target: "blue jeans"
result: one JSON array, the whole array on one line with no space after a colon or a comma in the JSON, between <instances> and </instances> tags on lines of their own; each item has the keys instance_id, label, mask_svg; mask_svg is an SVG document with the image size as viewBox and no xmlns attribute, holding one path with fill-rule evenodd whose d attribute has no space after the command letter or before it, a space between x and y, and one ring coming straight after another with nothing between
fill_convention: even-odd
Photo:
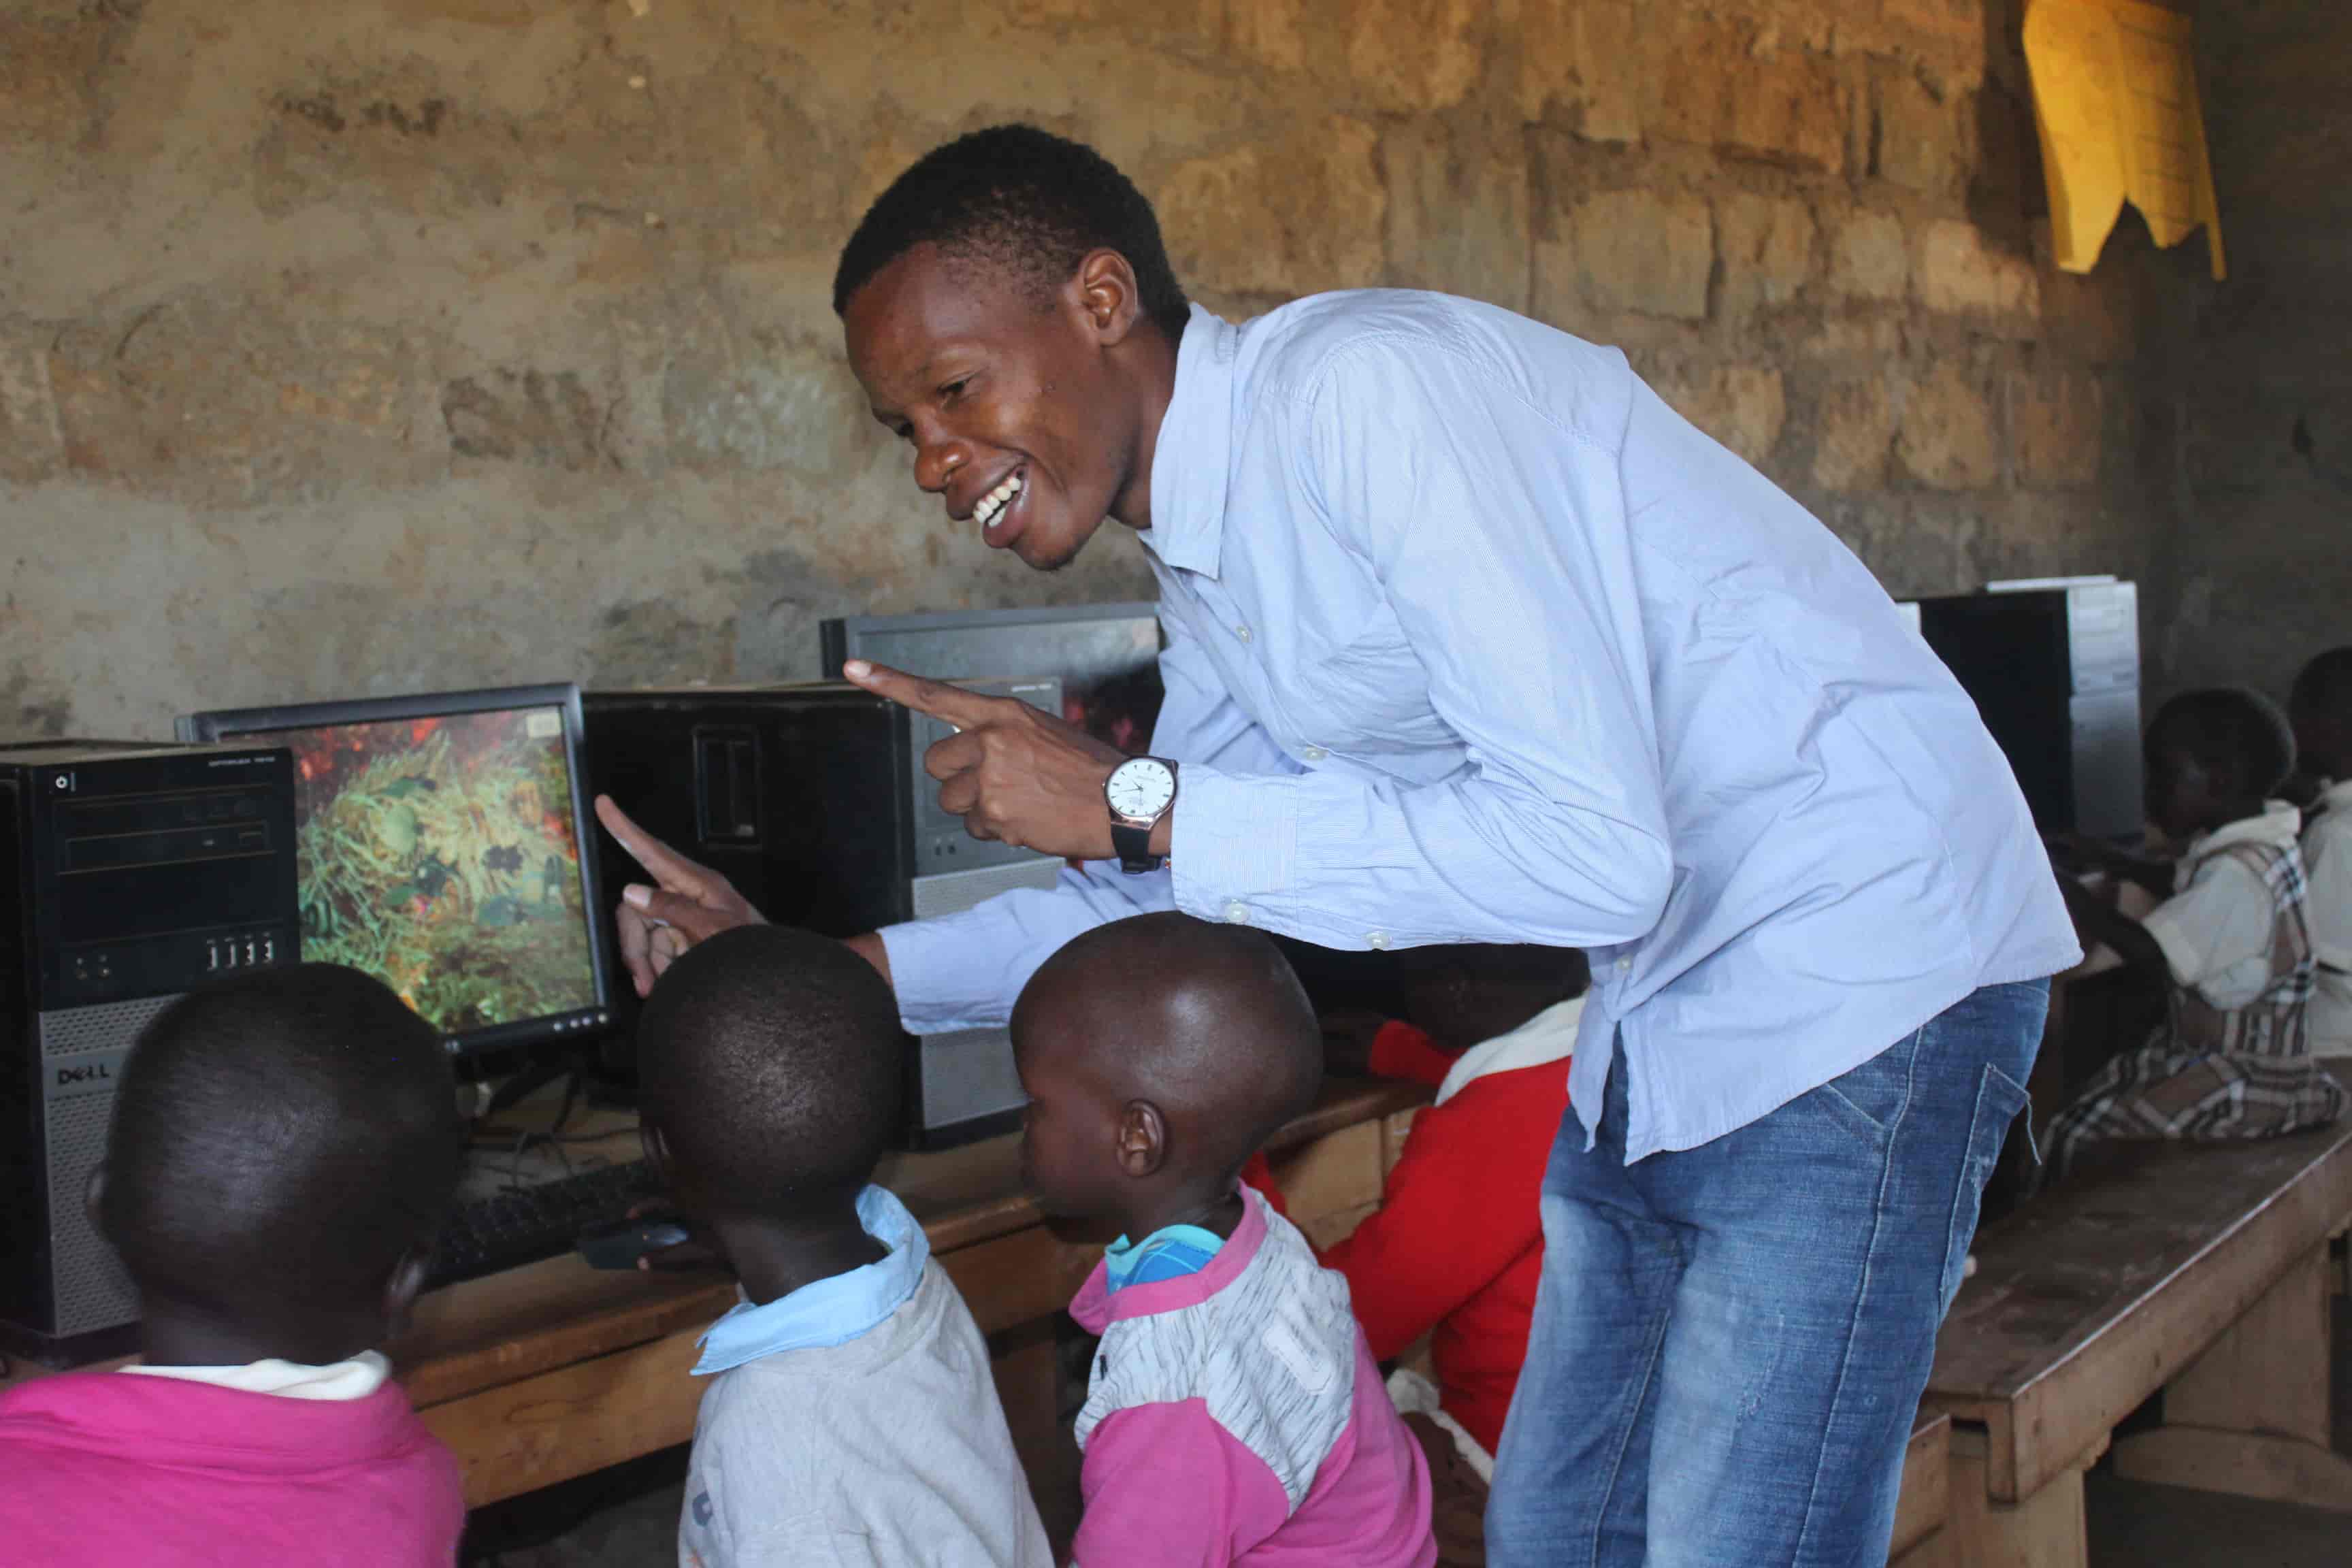
<instances>
[{"instance_id":1,"label":"blue jeans","mask_svg":"<svg viewBox=\"0 0 2352 1568\"><path fill-rule=\"evenodd\" d=\"M1622 1052L1611 1068L1596 1145L1588 1152L1575 1111L1562 1122L1541 1199L1548 1249L1526 1363L1504 1434L1486 1521L1493 1568L1880 1565L1891 1537L1902 1456L1932 1362L1937 1331L1960 1280L1983 1187L2020 1109L2048 1003L2047 982L1983 987L1866 1063L1711 1143L1623 1163L1627 1086Z\"/></svg>"}]
</instances>

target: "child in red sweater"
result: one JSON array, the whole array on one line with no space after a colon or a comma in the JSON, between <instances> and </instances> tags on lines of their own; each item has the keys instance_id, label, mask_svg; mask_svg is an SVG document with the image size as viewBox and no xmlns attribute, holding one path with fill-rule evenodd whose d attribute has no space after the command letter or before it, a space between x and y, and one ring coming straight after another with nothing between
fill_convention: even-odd
<instances>
[{"instance_id":1,"label":"child in red sweater","mask_svg":"<svg viewBox=\"0 0 2352 1568\"><path fill-rule=\"evenodd\" d=\"M1375 1358L1393 1361L1427 1334L1437 1384L1433 1402L1425 1380L1402 1373L1390 1384L1431 1459L1442 1562L1483 1562L1480 1523L1486 1481L1526 1352L1541 1266L1540 1183L1568 1102L1567 1070L1590 973L1581 952L1528 946L1461 945L1384 954L1338 954L1286 947L1322 1011L1328 1066L1336 1073L1415 1080L1437 1089L1437 1101L1418 1112L1379 1210L1321 1258L1349 1279L1354 1309ZM1244 1177L1269 1190L1272 1173L1258 1161Z\"/></svg>"},{"instance_id":2,"label":"child in red sweater","mask_svg":"<svg viewBox=\"0 0 2352 1568\"><path fill-rule=\"evenodd\" d=\"M1567 1103L1567 1072L1588 973L1579 952L1531 947L1436 947L1398 954L1405 1018L1327 1016L1328 1060L1342 1070L1358 1049L1371 1074L1426 1082L1439 1090L1434 1103L1418 1113L1378 1211L1323 1257L1325 1264L1348 1277L1357 1314L1378 1359L1393 1359L1428 1334L1443 1415L1475 1444L1475 1468L1489 1470L1525 1354L1541 1262L1540 1184Z\"/></svg>"}]
</instances>

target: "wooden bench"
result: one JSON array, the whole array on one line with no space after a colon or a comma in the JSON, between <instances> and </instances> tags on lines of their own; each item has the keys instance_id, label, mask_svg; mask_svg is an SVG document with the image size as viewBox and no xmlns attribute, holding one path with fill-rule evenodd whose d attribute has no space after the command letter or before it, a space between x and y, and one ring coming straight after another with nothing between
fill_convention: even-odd
<instances>
[{"instance_id":1,"label":"wooden bench","mask_svg":"<svg viewBox=\"0 0 2352 1568\"><path fill-rule=\"evenodd\" d=\"M2115 1427L2158 1390L2166 1392L2162 1426L2113 1439L2115 1469L2133 1478L2352 1509L2352 1466L2328 1447L2327 1244L2352 1221L2352 1125L2239 1146L2145 1145L2118 1149L2100 1172L2057 1186L1979 1236L1976 1275L1964 1285L1940 1333L1927 1405L1952 1416L1951 1561L2020 1568L2075 1568L2085 1561L2082 1473L2108 1450Z\"/></svg>"}]
</instances>

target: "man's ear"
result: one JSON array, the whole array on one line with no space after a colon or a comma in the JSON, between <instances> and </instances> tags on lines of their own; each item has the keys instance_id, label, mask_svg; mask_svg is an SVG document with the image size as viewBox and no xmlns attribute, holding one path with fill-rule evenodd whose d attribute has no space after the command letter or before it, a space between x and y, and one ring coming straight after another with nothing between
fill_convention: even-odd
<instances>
[{"instance_id":1,"label":"man's ear","mask_svg":"<svg viewBox=\"0 0 2352 1568\"><path fill-rule=\"evenodd\" d=\"M1129 1100L1122 1110L1118 1128L1117 1159L1123 1173L1131 1178L1146 1178L1160 1171L1168 1157L1167 1125L1160 1108L1146 1100Z\"/></svg>"},{"instance_id":2,"label":"man's ear","mask_svg":"<svg viewBox=\"0 0 2352 1568\"><path fill-rule=\"evenodd\" d=\"M1102 248L1088 253L1080 262L1073 285L1087 330L1098 346L1107 348L1123 342L1132 330L1140 311L1138 286L1129 260L1116 250Z\"/></svg>"}]
</instances>

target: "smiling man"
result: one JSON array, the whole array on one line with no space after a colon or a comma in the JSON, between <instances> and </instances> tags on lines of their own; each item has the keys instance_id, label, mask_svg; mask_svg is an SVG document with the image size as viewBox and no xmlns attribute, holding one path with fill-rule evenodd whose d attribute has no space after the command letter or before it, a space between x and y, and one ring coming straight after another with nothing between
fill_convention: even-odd
<instances>
[{"instance_id":1,"label":"smiling man","mask_svg":"<svg viewBox=\"0 0 2352 1568\"><path fill-rule=\"evenodd\" d=\"M909 444L916 481L992 544L1052 570L1112 523L1134 531L1160 583L1167 698L1148 763L1129 763L1055 720L875 668L851 676L961 727L928 761L972 831L1098 862L1061 885L859 940L920 1032L1002 1022L1028 974L1064 941L1101 921L1169 906L1349 950L1478 941L1587 948L1595 977L1546 1191L1547 1263L1528 1362L1504 1436L1488 1521L1493 1563L1860 1563L1884 1559L1903 1447L1995 1155L2023 1096L2053 973L2078 951L2019 791L1970 702L1858 562L1801 507L1675 415L1611 352L1487 305L1399 290L1313 296L1238 326L1184 302L1147 202L1091 149L1006 126L935 150L877 201L843 253L835 300L875 416ZM642 986L677 944L755 915L720 881L640 836L604 807L663 887L628 891L622 942Z\"/></svg>"}]
</instances>

